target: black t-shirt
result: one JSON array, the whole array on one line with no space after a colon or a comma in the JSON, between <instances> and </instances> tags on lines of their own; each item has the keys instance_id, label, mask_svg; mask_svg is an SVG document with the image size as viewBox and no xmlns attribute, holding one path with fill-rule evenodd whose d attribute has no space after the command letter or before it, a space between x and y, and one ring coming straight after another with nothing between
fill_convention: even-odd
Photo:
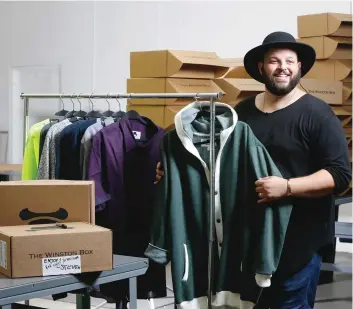
<instances>
[{"instance_id":1,"label":"black t-shirt","mask_svg":"<svg viewBox=\"0 0 353 309\"><path fill-rule=\"evenodd\" d=\"M323 101L309 94L305 94L294 103L280 110L270 113L264 113L255 106L255 97L252 97L237 105L235 109L240 120L248 124L253 131L255 135L266 148L285 179L306 176L325 168L331 174L335 182L335 193L342 192L349 184L351 177L351 171L348 147L344 131L339 120L333 112L330 106ZM313 253L318 251L323 246L333 241L334 227L334 210L331 195L323 198L292 198L294 206L287 233L278 274L286 276L295 273L308 263Z\"/></svg>"}]
</instances>

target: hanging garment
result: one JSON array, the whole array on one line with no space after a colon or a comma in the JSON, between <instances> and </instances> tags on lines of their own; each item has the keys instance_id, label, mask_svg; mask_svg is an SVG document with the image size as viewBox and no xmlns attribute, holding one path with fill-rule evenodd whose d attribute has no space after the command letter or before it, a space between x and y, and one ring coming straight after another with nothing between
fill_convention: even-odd
<instances>
[{"instance_id":1,"label":"hanging garment","mask_svg":"<svg viewBox=\"0 0 353 309\"><path fill-rule=\"evenodd\" d=\"M92 148L92 141L94 136L102 129L106 126L110 124L114 123L114 119L111 117L109 117L103 120L98 119L96 123L87 128L81 140L80 149L80 162L82 177L83 181L88 179L87 173L89 156Z\"/></svg>"},{"instance_id":2,"label":"hanging garment","mask_svg":"<svg viewBox=\"0 0 353 309\"><path fill-rule=\"evenodd\" d=\"M215 170L215 204L214 223L217 241L214 254L215 267L213 287L214 295L213 308L253 308L261 292L261 288L270 286L271 278L278 265L292 207L286 200L268 205L261 205L257 203L258 198L255 189L255 181L264 176L281 176L263 145L256 139L249 126L241 122L237 122L237 114L231 106L221 103L216 103L216 128L217 138L215 148L216 157ZM210 130L209 113L201 112L199 103L193 103L182 109L175 117L176 129L168 132L161 143L163 168L166 174L158 185L153 215L154 221L150 244L145 255L157 263L166 264L171 260L175 301L178 308L203 309L207 307L209 216L209 134Z\"/></svg>"},{"instance_id":3,"label":"hanging garment","mask_svg":"<svg viewBox=\"0 0 353 309\"><path fill-rule=\"evenodd\" d=\"M49 130L52 125L50 122L48 123L41 129L40 136L39 153L39 159L41 158L42 151L43 149L46 136ZM41 160L37 161L39 162Z\"/></svg>"},{"instance_id":4,"label":"hanging garment","mask_svg":"<svg viewBox=\"0 0 353 309\"><path fill-rule=\"evenodd\" d=\"M37 177L38 168L39 160L39 154L40 134L42 129L45 125L49 123L49 119L40 122L33 125L29 130L25 148L24 155L22 170L22 180L35 180Z\"/></svg>"},{"instance_id":5,"label":"hanging garment","mask_svg":"<svg viewBox=\"0 0 353 309\"><path fill-rule=\"evenodd\" d=\"M104 226L113 230L114 253L117 254L143 257L149 241L149 233L152 221L152 207L155 196L155 167L160 158L159 144L165 132L150 120L144 117L140 119L129 119L124 116L119 122L105 127L94 136L89 162L88 178L95 181L96 195L96 205L106 202L106 207L102 212L100 225ZM161 297L166 297L165 267L152 261L146 274L137 279L138 297L142 299ZM104 295L112 297L118 301L124 299L128 293L128 281L124 281L101 286L101 290Z\"/></svg>"},{"instance_id":6,"label":"hanging garment","mask_svg":"<svg viewBox=\"0 0 353 309\"><path fill-rule=\"evenodd\" d=\"M53 125L49 130L46 136L39 165L37 179L56 179L55 175L56 157L56 152L57 146L60 142L60 132L66 127L71 125L71 122L67 119Z\"/></svg>"},{"instance_id":7,"label":"hanging garment","mask_svg":"<svg viewBox=\"0 0 353 309\"><path fill-rule=\"evenodd\" d=\"M82 138L87 128L96 123L97 123L97 119L93 120L80 120L74 123L70 126L61 131L60 138L60 148L57 149L57 153L59 157L56 168L57 177L58 179L73 180L82 180L82 177L80 165L80 147Z\"/></svg>"}]
</instances>

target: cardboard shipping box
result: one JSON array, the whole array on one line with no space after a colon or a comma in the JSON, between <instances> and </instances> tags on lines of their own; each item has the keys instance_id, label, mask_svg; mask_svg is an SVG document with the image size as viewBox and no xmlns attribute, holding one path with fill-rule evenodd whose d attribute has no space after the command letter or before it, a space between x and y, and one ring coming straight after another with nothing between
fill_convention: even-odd
<instances>
[{"instance_id":1,"label":"cardboard shipping box","mask_svg":"<svg viewBox=\"0 0 353 309\"><path fill-rule=\"evenodd\" d=\"M337 105L342 105L343 101L343 84L341 81L329 80L320 80L303 78L300 82L299 88L301 88L308 93L319 98L323 100L328 104Z\"/></svg>"},{"instance_id":2,"label":"cardboard shipping box","mask_svg":"<svg viewBox=\"0 0 353 309\"><path fill-rule=\"evenodd\" d=\"M348 105L352 106L352 83L350 82L348 83L343 83L343 103L344 105Z\"/></svg>"},{"instance_id":3,"label":"cardboard shipping box","mask_svg":"<svg viewBox=\"0 0 353 309\"><path fill-rule=\"evenodd\" d=\"M329 37L322 36L318 37L303 38L296 40L299 42L305 43L313 47L316 53L316 59L334 59L343 60L352 59L352 38L344 37Z\"/></svg>"},{"instance_id":4,"label":"cardboard shipping box","mask_svg":"<svg viewBox=\"0 0 353 309\"><path fill-rule=\"evenodd\" d=\"M56 180L34 180L30 181L16 181L0 182L0 226L6 226L62 222L82 222L95 223L95 189L93 181L78 181Z\"/></svg>"},{"instance_id":5,"label":"cardboard shipping box","mask_svg":"<svg viewBox=\"0 0 353 309\"><path fill-rule=\"evenodd\" d=\"M226 73L221 77L223 78L234 78L249 79L253 78L246 72L243 62L243 58L224 58L226 59L222 59L222 60L225 65L230 67Z\"/></svg>"},{"instance_id":6,"label":"cardboard shipping box","mask_svg":"<svg viewBox=\"0 0 353 309\"><path fill-rule=\"evenodd\" d=\"M352 109L347 107L348 106L332 106L332 109L336 116L337 116L341 123L342 127L351 127L352 125Z\"/></svg>"},{"instance_id":7,"label":"cardboard shipping box","mask_svg":"<svg viewBox=\"0 0 353 309\"><path fill-rule=\"evenodd\" d=\"M222 89L225 94L220 101L234 106L240 102L248 97L256 95L265 90L265 85L253 79L247 79L224 78L220 79L215 79L214 82Z\"/></svg>"},{"instance_id":8,"label":"cardboard shipping box","mask_svg":"<svg viewBox=\"0 0 353 309\"><path fill-rule=\"evenodd\" d=\"M352 82L352 60L335 60L327 59L325 60L316 60L313 66L310 70L306 75L305 78L316 79L328 79L339 80L345 82Z\"/></svg>"},{"instance_id":9,"label":"cardboard shipping box","mask_svg":"<svg viewBox=\"0 0 353 309\"><path fill-rule=\"evenodd\" d=\"M113 257L112 250L112 232L107 229L85 223L66 223L67 228L62 228L53 224L0 227L0 273L12 278L73 274L77 274L87 272L93 272L107 270L111 270Z\"/></svg>"},{"instance_id":10,"label":"cardboard shipping box","mask_svg":"<svg viewBox=\"0 0 353 309\"><path fill-rule=\"evenodd\" d=\"M137 78L150 77L164 77L187 78L195 78L212 79L222 75L226 72L228 68L224 66L220 58L213 52L186 51L178 50L160 50L156 51L150 51L130 52L130 77Z\"/></svg>"},{"instance_id":11,"label":"cardboard shipping box","mask_svg":"<svg viewBox=\"0 0 353 309\"><path fill-rule=\"evenodd\" d=\"M222 92L222 89L217 86L212 80L204 79L188 79L166 78L134 78L127 80L127 92L130 93L215 93ZM194 102L195 98L187 99L133 99L129 100L134 105L185 105Z\"/></svg>"},{"instance_id":12,"label":"cardboard shipping box","mask_svg":"<svg viewBox=\"0 0 353 309\"><path fill-rule=\"evenodd\" d=\"M352 14L327 13L323 13L321 14L314 14L299 16L297 18L298 31L298 35L300 38L318 36L331 36L348 37L352 37Z\"/></svg>"}]
</instances>

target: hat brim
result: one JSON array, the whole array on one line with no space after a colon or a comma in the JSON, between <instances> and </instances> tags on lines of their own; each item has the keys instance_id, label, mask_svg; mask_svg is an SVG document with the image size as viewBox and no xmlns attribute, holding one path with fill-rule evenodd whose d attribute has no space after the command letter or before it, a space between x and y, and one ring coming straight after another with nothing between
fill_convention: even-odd
<instances>
[{"instance_id":1,"label":"hat brim","mask_svg":"<svg viewBox=\"0 0 353 309\"><path fill-rule=\"evenodd\" d=\"M264 83L263 77L259 70L258 66L258 62L263 62L264 56L267 51L272 48L285 48L293 50L298 54L298 59L301 63L301 77L305 76L315 63L316 55L315 51L310 45L302 43L296 42L280 42L276 43L271 43L258 46L252 49L245 55L244 60L244 66L249 75L256 80L262 83Z\"/></svg>"}]
</instances>

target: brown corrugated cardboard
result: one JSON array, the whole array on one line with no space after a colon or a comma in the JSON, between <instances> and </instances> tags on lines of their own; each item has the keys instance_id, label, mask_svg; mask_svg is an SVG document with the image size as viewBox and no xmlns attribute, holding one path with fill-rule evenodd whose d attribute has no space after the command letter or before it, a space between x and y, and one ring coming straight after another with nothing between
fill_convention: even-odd
<instances>
[{"instance_id":1,"label":"brown corrugated cardboard","mask_svg":"<svg viewBox=\"0 0 353 309\"><path fill-rule=\"evenodd\" d=\"M174 118L177 113L183 108L186 106L166 106L164 112L165 110L164 123L164 127L166 128L171 125L174 124Z\"/></svg>"},{"instance_id":2,"label":"brown corrugated cardboard","mask_svg":"<svg viewBox=\"0 0 353 309\"><path fill-rule=\"evenodd\" d=\"M213 52L184 51L178 50L159 50L157 51L152 51L130 52L130 77L137 78L165 77L186 78L197 78L212 79L222 75L228 70L217 55Z\"/></svg>"},{"instance_id":3,"label":"brown corrugated cardboard","mask_svg":"<svg viewBox=\"0 0 353 309\"><path fill-rule=\"evenodd\" d=\"M352 122L352 110L348 108L345 106L332 106L332 109L340 121L343 128L344 127L351 126Z\"/></svg>"},{"instance_id":4,"label":"brown corrugated cardboard","mask_svg":"<svg viewBox=\"0 0 353 309\"><path fill-rule=\"evenodd\" d=\"M134 78L127 80L127 92L130 93L207 93L222 92L222 89L217 86L212 80L202 79L188 79L166 78ZM183 105L191 103L196 99L133 99L129 101L134 105Z\"/></svg>"},{"instance_id":5,"label":"brown corrugated cardboard","mask_svg":"<svg viewBox=\"0 0 353 309\"><path fill-rule=\"evenodd\" d=\"M345 82L351 80L352 76L352 60L337 60L327 59L325 60L316 60L315 64L307 74L305 78L325 80L326 79L340 80Z\"/></svg>"},{"instance_id":6,"label":"brown corrugated cardboard","mask_svg":"<svg viewBox=\"0 0 353 309\"><path fill-rule=\"evenodd\" d=\"M251 79L251 77L247 72L245 69L243 62L243 58L224 58L226 59L222 59L222 60L225 65L230 67L228 70L221 78L232 78Z\"/></svg>"},{"instance_id":7,"label":"brown corrugated cardboard","mask_svg":"<svg viewBox=\"0 0 353 309\"><path fill-rule=\"evenodd\" d=\"M302 38L297 40L300 42L305 43L311 46L315 49L316 55L316 59L334 59L343 60L352 59L352 38L340 37L330 37L320 36L322 37L318 37Z\"/></svg>"},{"instance_id":8,"label":"brown corrugated cardboard","mask_svg":"<svg viewBox=\"0 0 353 309\"><path fill-rule=\"evenodd\" d=\"M308 79L304 78L301 79L299 88L301 88L308 93L321 99L325 101L326 103L336 105L342 105L343 101L343 84L341 81L329 80L324 80Z\"/></svg>"},{"instance_id":9,"label":"brown corrugated cardboard","mask_svg":"<svg viewBox=\"0 0 353 309\"><path fill-rule=\"evenodd\" d=\"M59 222L75 222L79 221L91 223L95 223L95 202L94 181L88 181L47 180L33 180L31 181L18 181L0 182L0 199L1 203L0 226L7 226L33 224Z\"/></svg>"},{"instance_id":10,"label":"brown corrugated cardboard","mask_svg":"<svg viewBox=\"0 0 353 309\"><path fill-rule=\"evenodd\" d=\"M298 16L297 20L298 28L298 35L300 38L318 36L333 36L348 37L352 37L352 14L327 13L323 13L321 14L314 14L308 15Z\"/></svg>"},{"instance_id":11,"label":"brown corrugated cardboard","mask_svg":"<svg viewBox=\"0 0 353 309\"><path fill-rule=\"evenodd\" d=\"M5 227L0 227L0 273L12 278L40 276L58 275L89 272L94 272L112 269L112 232L104 228L84 223L66 223L66 228L59 227L54 224L28 225Z\"/></svg>"},{"instance_id":12,"label":"brown corrugated cardboard","mask_svg":"<svg viewBox=\"0 0 353 309\"><path fill-rule=\"evenodd\" d=\"M1 173L13 172L13 171L17 172L21 172L22 170L22 164L0 164L0 173L3 172Z\"/></svg>"},{"instance_id":13,"label":"brown corrugated cardboard","mask_svg":"<svg viewBox=\"0 0 353 309\"><path fill-rule=\"evenodd\" d=\"M148 118L152 121L157 125L163 128L164 128L164 122L165 124L164 117L164 107L166 106L160 106L140 105L128 105L127 108L128 112L130 110L134 110L140 114L142 116L144 116Z\"/></svg>"},{"instance_id":14,"label":"brown corrugated cardboard","mask_svg":"<svg viewBox=\"0 0 353 309\"><path fill-rule=\"evenodd\" d=\"M240 102L248 97L256 95L265 90L265 85L253 79L243 79L226 78L222 79L215 79L214 82L222 89L225 94L220 101L234 106Z\"/></svg>"}]
</instances>

